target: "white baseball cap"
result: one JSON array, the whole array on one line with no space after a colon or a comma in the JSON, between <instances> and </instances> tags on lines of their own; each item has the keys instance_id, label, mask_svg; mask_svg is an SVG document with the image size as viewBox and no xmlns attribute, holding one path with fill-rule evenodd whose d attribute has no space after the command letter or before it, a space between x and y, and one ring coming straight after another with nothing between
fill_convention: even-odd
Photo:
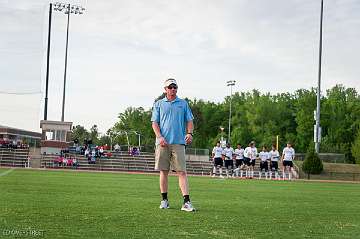
<instances>
[{"instance_id":1,"label":"white baseball cap","mask_svg":"<svg viewBox=\"0 0 360 239\"><path fill-rule=\"evenodd\" d=\"M171 85L172 84L178 85L177 84L177 83L175 79L169 78L171 79L167 79L164 83L164 86L167 87Z\"/></svg>"}]
</instances>

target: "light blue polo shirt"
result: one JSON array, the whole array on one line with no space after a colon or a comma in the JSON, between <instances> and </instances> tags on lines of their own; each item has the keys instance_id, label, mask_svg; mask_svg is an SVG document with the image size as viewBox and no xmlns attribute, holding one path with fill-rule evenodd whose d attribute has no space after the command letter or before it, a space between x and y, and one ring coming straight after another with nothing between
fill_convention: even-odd
<instances>
[{"instance_id":1,"label":"light blue polo shirt","mask_svg":"<svg viewBox=\"0 0 360 239\"><path fill-rule=\"evenodd\" d=\"M159 124L161 135L164 137L168 144L181 144L185 145L185 133L187 122L193 120L193 115L189 106L186 101L177 97L173 101L169 101L166 97L154 103L152 114L151 121ZM156 144L159 144L158 140L156 140Z\"/></svg>"}]
</instances>

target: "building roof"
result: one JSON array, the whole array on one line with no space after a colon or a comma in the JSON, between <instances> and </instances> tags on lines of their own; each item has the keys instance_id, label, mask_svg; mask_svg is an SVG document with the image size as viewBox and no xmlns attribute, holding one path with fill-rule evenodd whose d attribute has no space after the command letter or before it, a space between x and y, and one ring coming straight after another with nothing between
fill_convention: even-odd
<instances>
[{"instance_id":1,"label":"building roof","mask_svg":"<svg viewBox=\"0 0 360 239\"><path fill-rule=\"evenodd\" d=\"M30 131L16 128L0 125L0 134L13 135L14 135L31 138L41 139L41 133L37 132Z\"/></svg>"}]
</instances>

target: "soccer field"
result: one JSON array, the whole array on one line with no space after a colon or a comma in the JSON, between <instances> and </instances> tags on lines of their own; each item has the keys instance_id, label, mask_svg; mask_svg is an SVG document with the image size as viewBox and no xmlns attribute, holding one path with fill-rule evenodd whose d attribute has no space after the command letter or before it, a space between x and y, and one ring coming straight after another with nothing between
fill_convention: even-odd
<instances>
[{"instance_id":1,"label":"soccer field","mask_svg":"<svg viewBox=\"0 0 360 239\"><path fill-rule=\"evenodd\" d=\"M191 199L198 212L192 213L180 211L182 200L178 187L176 177L170 177L169 188L170 210L159 210L160 197L158 187L158 176L115 173L107 173L64 171L49 171L18 169L6 172L10 169L0 168L0 238L205 238L360 238L360 184L245 180L224 180L205 177L190 177Z\"/></svg>"}]
</instances>

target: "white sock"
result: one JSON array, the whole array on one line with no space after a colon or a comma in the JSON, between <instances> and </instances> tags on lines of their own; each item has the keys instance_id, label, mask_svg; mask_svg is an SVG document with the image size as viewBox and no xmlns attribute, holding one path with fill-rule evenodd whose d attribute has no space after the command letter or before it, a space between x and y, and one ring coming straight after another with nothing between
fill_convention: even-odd
<instances>
[{"instance_id":1,"label":"white sock","mask_svg":"<svg viewBox=\"0 0 360 239\"><path fill-rule=\"evenodd\" d=\"M213 174L216 174L216 166L214 166L213 169Z\"/></svg>"},{"instance_id":2,"label":"white sock","mask_svg":"<svg viewBox=\"0 0 360 239\"><path fill-rule=\"evenodd\" d=\"M243 175L243 170L240 170L240 176L242 179Z\"/></svg>"},{"instance_id":3,"label":"white sock","mask_svg":"<svg viewBox=\"0 0 360 239\"><path fill-rule=\"evenodd\" d=\"M219 176L222 176L222 168L219 168Z\"/></svg>"},{"instance_id":4,"label":"white sock","mask_svg":"<svg viewBox=\"0 0 360 239\"><path fill-rule=\"evenodd\" d=\"M268 172L265 172L265 176L267 180L268 178Z\"/></svg>"}]
</instances>

